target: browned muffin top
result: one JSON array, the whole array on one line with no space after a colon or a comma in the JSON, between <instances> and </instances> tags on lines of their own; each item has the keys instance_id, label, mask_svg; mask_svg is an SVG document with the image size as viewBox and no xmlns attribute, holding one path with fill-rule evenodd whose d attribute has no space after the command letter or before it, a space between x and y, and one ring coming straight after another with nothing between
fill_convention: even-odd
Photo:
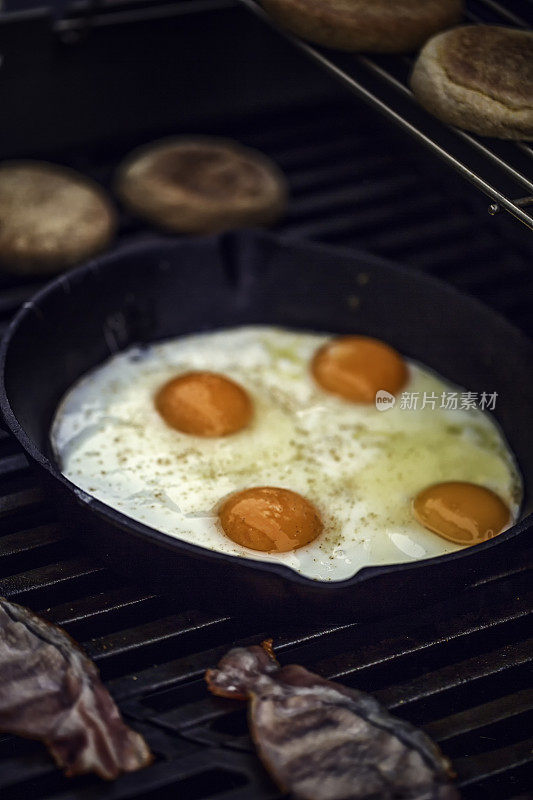
<instances>
[{"instance_id":1,"label":"browned muffin top","mask_svg":"<svg viewBox=\"0 0 533 800\"><path fill-rule=\"evenodd\" d=\"M533 33L496 26L475 25L461 27L447 33L441 43L439 55L442 67L450 80L468 89L478 91L512 108L521 108L533 106Z\"/></svg>"},{"instance_id":2,"label":"browned muffin top","mask_svg":"<svg viewBox=\"0 0 533 800\"><path fill-rule=\"evenodd\" d=\"M359 20L363 11L365 19L373 18L378 25L382 22L388 23L392 20L400 20L421 21L427 18L435 19L442 15L448 17L451 9L460 11L462 6L462 0L380 0L376 3L368 0L319 0L293 0L294 4L311 9L316 12L317 16L336 16L349 19L354 18Z\"/></svg>"},{"instance_id":3,"label":"browned muffin top","mask_svg":"<svg viewBox=\"0 0 533 800\"><path fill-rule=\"evenodd\" d=\"M251 200L262 193L266 171L261 164L254 162L227 144L218 148L212 143L208 150L204 142L198 144L192 142L181 144L179 148L165 149L153 153L150 165L153 180L159 179L168 186L173 183L182 190L219 202L237 197L242 201Z\"/></svg>"},{"instance_id":4,"label":"browned muffin top","mask_svg":"<svg viewBox=\"0 0 533 800\"><path fill-rule=\"evenodd\" d=\"M115 212L102 189L86 177L70 169L46 162L32 161L7 161L0 164L0 262L3 267L40 272L49 272L72 265L94 254L108 245L114 232L116 223Z\"/></svg>"}]
</instances>

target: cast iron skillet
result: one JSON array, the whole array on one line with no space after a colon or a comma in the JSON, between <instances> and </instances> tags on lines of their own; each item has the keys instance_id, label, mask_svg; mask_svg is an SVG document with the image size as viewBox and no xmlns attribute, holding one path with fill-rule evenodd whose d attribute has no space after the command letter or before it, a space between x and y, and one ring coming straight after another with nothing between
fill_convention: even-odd
<instances>
[{"instance_id":1,"label":"cast iron skillet","mask_svg":"<svg viewBox=\"0 0 533 800\"><path fill-rule=\"evenodd\" d=\"M150 241L109 254L54 280L19 312L8 331L1 348L1 408L6 422L58 499L61 516L95 556L108 559L131 578L211 606L227 608L307 609L336 617L367 618L417 606L474 581L500 567L525 544L533 476L533 429L529 421L533 398L533 345L517 330L476 301L427 276L402 269L367 254L287 241L268 234L248 231L207 238ZM114 352L132 345L181 334L249 323L267 323L305 329L343 333L359 332L384 339L406 355L420 361L469 390L498 392L496 415L519 462L527 489L522 520L492 541L449 555L408 564L365 568L348 580L328 584L303 578L284 566L261 563L216 553L174 539L129 518L85 494L63 477L49 456L49 427L60 396L83 374Z\"/></svg>"}]
</instances>

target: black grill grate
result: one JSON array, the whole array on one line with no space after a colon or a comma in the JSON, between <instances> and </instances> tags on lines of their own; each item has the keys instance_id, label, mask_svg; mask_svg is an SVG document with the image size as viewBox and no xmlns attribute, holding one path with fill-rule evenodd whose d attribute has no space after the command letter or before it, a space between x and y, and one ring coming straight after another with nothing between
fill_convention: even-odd
<instances>
[{"instance_id":1,"label":"black grill grate","mask_svg":"<svg viewBox=\"0 0 533 800\"><path fill-rule=\"evenodd\" d=\"M440 174L432 161L424 161L420 154L382 128L374 128L358 108L334 106L302 109L277 115L261 115L208 131L231 135L270 154L289 175L292 199L288 215L277 230L288 235L347 246L356 246L440 276L483 300L513 319L515 323L531 332L528 303L533 293L533 277L530 266L533 245L530 233L506 218L494 218L487 216L485 199L455 181L444 171ZM63 153L56 159L80 170L109 185L117 162L137 141L102 150ZM42 285L35 277L24 282L0 274L0 333L17 308ZM130 217L121 215L120 242L142 237L146 230Z\"/></svg>"},{"instance_id":2,"label":"black grill grate","mask_svg":"<svg viewBox=\"0 0 533 800\"><path fill-rule=\"evenodd\" d=\"M84 644L125 713L146 736L158 757L151 768L108 786L91 777L68 781L61 776L38 744L0 735L0 792L1 800L118 798L263 800L280 797L257 761L247 735L244 708L206 695L201 673L235 642L254 642L273 634L281 660L295 661L374 693L396 713L426 728L454 760L466 800L504 800L527 792L533 783L533 741L529 738L533 716L531 621L531 550L511 568L495 565L494 575L444 603L377 623L323 627L315 621L291 621L271 627L245 616L240 618L189 607L118 578L94 557L81 553L76 542L61 529L15 442L0 432L0 593L43 613ZM290 175L292 205L281 229L286 234L366 248L444 277L500 309L525 329L531 331L530 300L533 278L528 267L532 247L509 218L487 219L485 203L435 176L431 177L409 149L373 127L351 105L301 109L238 121L222 130L271 154ZM116 160L128 149L129 143L113 152L62 153L62 159L108 184ZM17 307L37 288L38 282L17 283L13 278L1 277L0 314L4 327ZM144 237L148 232L133 220L123 216L119 243Z\"/></svg>"}]
</instances>

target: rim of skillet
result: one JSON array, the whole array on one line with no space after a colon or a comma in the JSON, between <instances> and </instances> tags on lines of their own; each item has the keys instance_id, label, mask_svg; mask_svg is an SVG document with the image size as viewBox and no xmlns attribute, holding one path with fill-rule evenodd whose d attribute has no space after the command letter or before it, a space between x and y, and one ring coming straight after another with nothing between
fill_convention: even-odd
<instances>
[{"instance_id":1,"label":"rim of skillet","mask_svg":"<svg viewBox=\"0 0 533 800\"><path fill-rule=\"evenodd\" d=\"M5 383L5 365L10 345L22 323L48 295L64 291L74 277L78 280L110 266L130 253L150 252L155 245L174 247L197 240L197 236L175 239L155 236L150 239L123 245L53 278L23 304L10 323L0 343L0 412L9 430L29 456L81 504L131 534L170 549L176 549L213 562L220 561L245 567L253 571L271 573L282 579L315 590L331 593L368 581L377 576L420 571L436 564L474 558L479 552L488 550L521 534L529 528L533 520L533 513L522 518L505 531L490 540L443 555L407 562L362 567L350 577L339 581L323 581L306 577L286 565L226 554L184 541L142 523L104 503L78 487L63 475L59 469L26 433L18 421L9 401ZM432 285L451 299L467 297L469 301L522 339L525 345L533 350L533 341L501 315L474 297L460 291L451 285L431 275L365 253L369 258L406 277ZM246 231L231 231L233 235L246 234L259 235L284 244L303 247L333 255L338 254L353 258L355 254L353 250L294 239L251 229ZM205 238L219 239L220 235Z\"/></svg>"}]
</instances>

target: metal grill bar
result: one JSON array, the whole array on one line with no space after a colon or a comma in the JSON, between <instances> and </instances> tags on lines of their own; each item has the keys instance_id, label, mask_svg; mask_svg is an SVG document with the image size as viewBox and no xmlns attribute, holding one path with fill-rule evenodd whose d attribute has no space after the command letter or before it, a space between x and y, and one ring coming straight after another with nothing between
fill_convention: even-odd
<instances>
[{"instance_id":1,"label":"metal grill bar","mask_svg":"<svg viewBox=\"0 0 533 800\"><path fill-rule=\"evenodd\" d=\"M502 22L506 22L521 27L528 27L527 21L513 12L506 8L500 3L493 0L479 0L483 5L496 13L500 17ZM483 17L475 15L471 10L467 12L468 17L477 21L485 21Z\"/></svg>"},{"instance_id":2,"label":"metal grill bar","mask_svg":"<svg viewBox=\"0 0 533 800\"><path fill-rule=\"evenodd\" d=\"M68 17L57 19L54 24L54 31L63 37L89 27L105 27L120 23L131 23L153 19L163 19L180 15L202 12L209 12L231 7L235 0L185 0L161 2L146 5L142 0L138 3L122 3L115 0L111 3L94 2L94 0L87 0L83 2L74 3L68 8L69 13ZM136 5L143 6L136 9Z\"/></svg>"},{"instance_id":3,"label":"metal grill bar","mask_svg":"<svg viewBox=\"0 0 533 800\"><path fill-rule=\"evenodd\" d=\"M471 146L493 161L512 178L521 184L529 191L533 193L533 181L525 175L523 171L517 169L507 162L481 140L463 130L454 127L453 131ZM415 103L416 101L413 94L407 86L381 65L364 56L358 56L358 61L368 69L381 77L393 87ZM530 151L524 142L512 143L511 147L516 147L521 149L529 155ZM405 58L406 63L413 64L410 59Z\"/></svg>"},{"instance_id":4,"label":"metal grill bar","mask_svg":"<svg viewBox=\"0 0 533 800\"><path fill-rule=\"evenodd\" d=\"M492 200L491 213L495 213L502 207L533 230L533 213L529 208L529 198L513 199L509 189L504 188L505 182L511 180L515 185L514 191L518 193L521 186L533 193L533 182L508 160L500 157L489 140L481 141L472 135L443 124L412 103L412 108L393 105L365 80L365 72L378 77L389 87L396 90L398 99L414 100L408 87L378 61L367 56L338 54L305 42L283 30L285 37L318 63L361 98L372 105L458 172ZM495 2L485 0L485 4L502 16L500 21L525 26L526 22ZM264 22L277 28L256 0L238 0ZM472 167L472 149L484 157L483 171ZM508 148L508 158L513 159L522 150L514 144ZM459 139L471 149L461 149ZM494 169L499 176L495 179L492 174ZM357 70L357 66L362 67L364 71Z\"/></svg>"},{"instance_id":5,"label":"metal grill bar","mask_svg":"<svg viewBox=\"0 0 533 800\"><path fill-rule=\"evenodd\" d=\"M526 689L514 694L506 695L484 705L475 707L429 724L425 729L433 738L441 743L478 730L510 719L518 714L522 715L533 711L533 689Z\"/></svg>"}]
</instances>

